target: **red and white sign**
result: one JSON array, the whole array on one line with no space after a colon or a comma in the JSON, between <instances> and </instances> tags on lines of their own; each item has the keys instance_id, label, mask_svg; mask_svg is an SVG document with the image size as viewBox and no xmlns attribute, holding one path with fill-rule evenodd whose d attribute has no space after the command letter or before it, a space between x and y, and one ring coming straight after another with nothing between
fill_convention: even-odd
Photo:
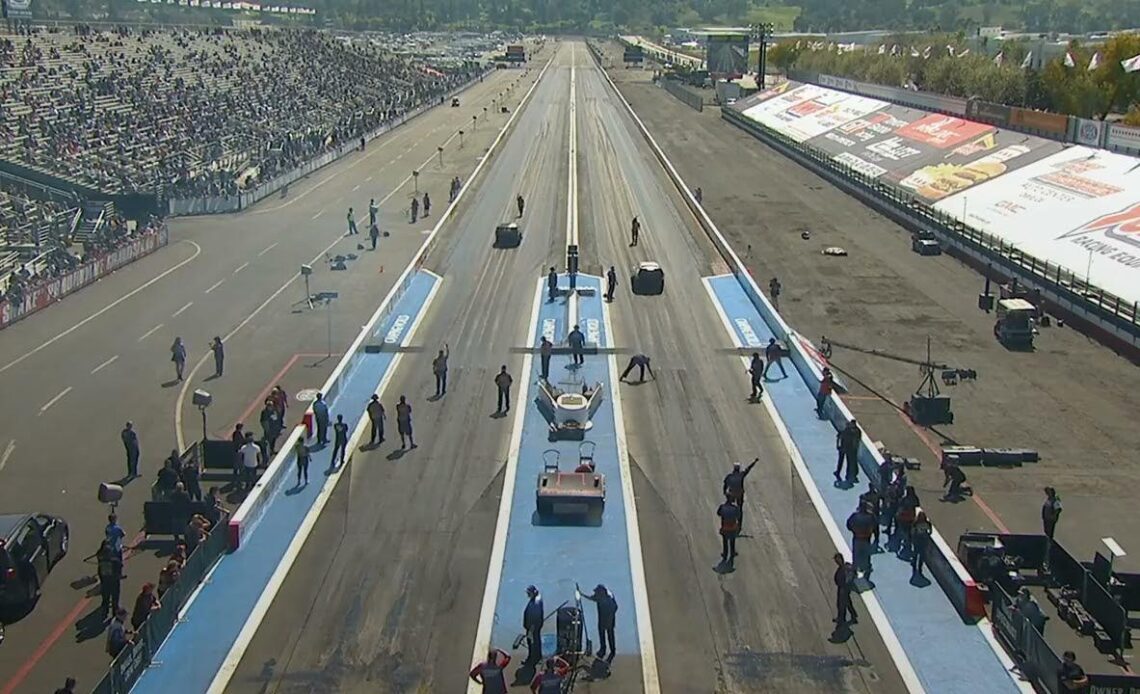
<instances>
[{"instance_id":1,"label":"red and white sign","mask_svg":"<svg viewBox=\"0 0 1140 694\"><path fill-rule=\"evenodd\" d=\"M932 114L899 129L897 134L908 139L941 149L945 149L956 146L972 138L977 137L993 130L991 125L963 120L955 117L937 114Z\"/></svg>"},{"instance_id":2,"label":"red and white sign","mask_svg":"<svg viewBox=\"0 0 1140 694\"><path fill-rule=\"evenodd\" d=\"M0 301L0 329L50 305L67 295L93 282L121 267L156 250L167 243L168 232L163 229L158 232L147 234L115 250L87 262L70 272L37 285L27 292L19 304L14 305L8 300Z\"/></svg>"},{"instance_id":3,"label":"red and white sign","mask_svg":"<svg viewBox=\"0 0 1140 694\"><path fill-rule=\"evenodd\" d=\"M934 207L970 225L1005 240L1027 254L1063 267L1078 277L1128 302L1140 301L1140 161L1133 157L1075 145L1063 151L942 200Z\"/></svg>"}]
</instances>

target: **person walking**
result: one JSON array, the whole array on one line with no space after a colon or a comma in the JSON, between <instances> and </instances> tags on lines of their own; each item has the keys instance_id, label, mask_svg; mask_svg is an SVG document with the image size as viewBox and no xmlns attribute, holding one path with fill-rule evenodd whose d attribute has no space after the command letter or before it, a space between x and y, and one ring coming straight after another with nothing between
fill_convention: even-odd
<instances>
[{"instance_id":1,"label":"person walking","mask_svg":"<svg viewBox=\"0 0 1140 694\"><path fill-rule=\"evenodd\" d=\"M643 354L635 354L630 360L626 368L621 375L618 381L624 381L626 378L635 367L639 369L639 383L644 382L646 370L648 370L651 377L656 378L650 365L650 358Z\"/></svg>"},{"instance_id":2,"label":"person walking","mask_svg":"<svg viewBox=\"0 0 1140 694\"><path fill-rule=\"evenodd\" d=\"M406 396L400 395L398 403L396 407L397 423L397 427L401 440L401 450L406 449L409 443L412 449L416 448L413 432L412 423L412 410L411 405L407 403Z\"/></svg>"},{"instance_id":3,"label":"person walking","mask_svg":"<svg viewBox=\"0 0 1140 694\"><path fill-rule=\"evenodd\" d=\"M549 381L549 371L551 358L553 350L553 344L544 336L541 337L540 348L540 375L543 380Z\"/></svg>"},{"instance_id":4,"label":"person walking","mask_svg":"<svg viewBox=\"0 0 1140 694\"><path fill-rule=\"evenodd\" d=\"M852 546L853 562L857 571L861 572L864 578L869 580L872 571L871 560L871 538L874 532L875 518L862 504L847 520L846 527L852 534Z\"/></svg>"},{"instance_id":5,"label":"person walking","mask_svg":"<svg viewBox=\"0 0 1140 694\"><path fill-rule=\"evenodd\" d=\"M851 419L847 425L836 434L837 463L834 475L836 482L841 482L844 478L848 484L857 484L859 480L858 473L858 453L859 445L862 439L862 433L855 419ZM846 462L845 477L841 477Z\"/></svg>"},{"instance_id":6,"label":"person walking","mask_svg":"<svg viewBox=\"0 0 1140 694\"><path fill-rule=\"evenodd\" d=\"M438 398L446 394L449 353L449 345L445 342L445 347L439 351L432 363L432 368L435 379L435 396Z\"/></svg>"},{"instance_id":7,"label":"person walking","mask_svg":"<svg viewBox=\"0 0 1140 694\"><path fill-rule=\"evenodd\" d=\"M349 206L346 217L348 230L347 235L357 235L358 231L355 219L353 208Z\"/></svg>"},{"instance_id":8,"label":"person walking","mask_svg":"<svg viewBox=\"0 0 1140 694\"><path fill-rule=\"evenodd\" d=\"M327 403L323 397L323 393L318 392L312 406L313 417L316 428L317 445L322 447L328 444L328 431L330 416Z\"/></svg>"},{"instance_id":9,"label":"person walking","mask_svg":"<svg viewBox=\"0 0 1140 694\"><path fill-rule=\"evenodd\" d=\"M1056 527L1063 510L1061 500L1054 487L1044 487L1045 500L1043 501L1041 514L1044 534L1052 541L1054 537Z\"/></svg>"},{"instance_id":10,"label":"person walking","mask_svg":"<svg viewBox=\"0 0 1140 694\"><path fill-rule=\"evenodd\" d=\"M171 361L174 363L176 371L176 379L179 383L183 381L184 370L187 357L187 351L184 343L181 337L175 337L170 349L171 355Z\"/></svg>"},{"instance_id":11,"label":"person walking","mask_svg":"<svg viewBox=\"0 0 1140 694\"><path fill-rule=\"evenodd\" d=\"M302 487L302 480L304 481L304 485L308 485L308 472L311 456L311 452L303 438L298 438L294 450L296 459L297 477L296 487Z\"/></svg>"},{"instance_id":12,"label":"person walking","mask_svg":"<svg viewBox=\"0 0 1140 694\"><path fill-rule=\"evenodd\" d=\"M345 459L348 436L348 426L343 419L343 415L338 414L336 422L333 426L334 432L334 446L330 463L330 469L335 469L339 464L343 466Z\"/></svg>"},{"instance_id":13,"label":"person walking","mask_svg":"<svg viewBox=\"0 0 1140 694\"><path fill-rule=\"evenodd\" d=\"M787 373L782 363L783 353L783 349L773 336L769 341L765 349L765 357L767 361L767 365L763 373L766 379L768 370L774 366L778 366L781 372L781 377L787 378Z\"/></svg>"},{"instance_id":14,"label":"person walking","mask_svg":"<svg viewBox=\"0 0 1140 694\"><path fill-rule=\"evenodd\" d=\"M423 217L425 218L429 216L431 207L431 202L429 194L425 191L423 195L423 201L422 205L423 211Z\"/></svg>"},{"instance_id":15,"label":"person walking","mask_svg":"<svg viewBox=\"0 0 1140 694\"><path fill-rule=\"evenodd\" d=\"M376 224L372 224L369 228L369 235L371 246L371 250L374 252L377 248L378 241L380 237L380 230Z\"/></svg>"},{"instance_id":16,"label":"person walking","mask_svg":"<svg viewBox=\"0 0 1140 694\"><path fill-rule=\"evenodd\" d=\"M843 554L837 552L833 556L833 560L837 567L834 576L834 581L836 588L836 606L837 616L833 621L837 624L837 628L858 623L857 615L853 607L852 596L856 575L854 566L845 560Z\"/></svg>"},{"instance_id":17,"label":"person walking","mask_svg":"<svg viewBox=\"0 0 1140 694\"><path fill-rule=\"evenodd\" d=\"M210 344L210 348L213 355L215 366L215 378L219 378L223 375L224 369L224 358L225 360L224 346L220 336L215 336Z\"/></svg>"},{"instance_id":18,"label":"person walking","mask_svg":"<svg viewBox=\"0 0 1140 694\"><path fill-rule=\"evenodd\" d=\"M551 266L547 276L548 300L549 304L554 302L558 292L558 276L555 267Z\"/></svg>"},{"instance_id":19,"label":"person walking","mask_svg":"<svg viewBox=\"0 0 1140 694\"><path fill-rule=\"evenodd\" d=\"M377 394L373 394L366 408L366 411L370 421L371 428L369 446L375 446L385 441L384 434L384 421L386 417L384 408Z\"/></svg>"},{"instance_id":20,"label":"person walking","mask_svg":"<svg viewBox=\"0 0 1140 694\"><path fill-rule=\"evenodd\" d=\"M584 362L584 358L583 351L585 343L585 337L576 323L567 337L567 341L571 350L573 366L581 366Z\"/></svg>"},{"instance_id":21,"label":"person walking","mask_svg":"<svg viewBox=\"0 0 1140 694\"><path fill-rule=\"evenodd\" d=\"M911 527L911 534L912 554L910 562L914 576L923 576L922 569L925 563L925 554L933 532L933 527L925 512L919 511L916 515L915 520Z\"/></svg>"},{"instance_id":22,"label":"person walking","mask_svg":"<svg viewBox=\"0 0 1140 694\"><path fill-rule=\"evenodd\" d=\"M616 654L615 636L616 614L618 610L618 604L612 592L608 590L604 584L597 584L592 594L583 594L582 597L596 604L598 621L597 628L599 643L597 657L612 662Z\"/></svg>"},{"instance_id":23,"label":"person walking","mask_svg":"<svg viewBox=\"0 0 1140 694\"><path fill-rule=\"evenodd\" d=\"M378 213L379 208L374 198L370 200L368 211L369 211L369 226L376 226Z\"/></svg>"},{"instance_id":24,"label":"person walking","mask_svg":"<svg viewBox=\"0 0 1140 694\"><path fill-rule=\"evenodd\" d=\"M750 375L751 393L749 398L751 402L758 402L763 395L764 390L763 385L763 376L765 368L764 361L758 352L753 351L748 371Z\"/></svg>"},{"instance_id":25,"label":"person walking","mask_svg":"<svg viewBox=\"0 0 1140 694\"><path fill-rule=\"evenodd\" d=\"M736 548L736 541L740 533L741 521L741 510L732 497L726 492L724 502L717 508L717 515L720 520L720 528L719 532L722 539L722 547L721 562L730 568L734 568L734 560L737 555Z\"/></svg>"},{"instance_id":26,"label":"person walking","mask_svg":"<svg viewBox=\"0 0 1140 694\"><path fill-rule=\"evenodd\" d=\"M607 284L607 288L605 296L606 302L612 302L613 300L617 285L617 274L614 266L611 266L607 272L606 278Z\"/></svg>"},{"instance_id":27,"label":"person walking","mask_svg":"<svg viewBox=\"0 0 1140 694\"><path fill-rule=\"evenodd\" d=\"M413 197L411 201L410 207L411 223L415 224L418 218L419 208L419 198Z\"/></svg>"},{"instance_id":28,"label":"person walking","mask_svg":"<svg viewBox=\"0 0 1140 694\"><path fill-rule=\"evenodd\" d=\"M640 222L637 216L634 216L631 223L631 240L630 247L638 246L641 226Z\"/></svg>"},{"instance_id":29,"label":"person walking","mask_svg":"<svg viewBox=\"0 0 1140 694\"><path fill-rule=\"evenodd\" d=\"M514 380L507 371L507 365L502 365L499 373L495 376L494 381L497 388L497 407L496 414L503 413L510 410L510 395L509 390Z\"/></svg>"},{"instance_id":30,"label":"person walking","mask_svg":"<svg viewBox=\"0 0 1140 694\"><path fill-rule=\"evenodd\" d=\"M137 434L133 428L133 422L127 421L124 428L121 433L121 438L126 452L127 472L127 480L139 477L138 466L140 455L140 446Z\"/></svg>"}]
</instances>

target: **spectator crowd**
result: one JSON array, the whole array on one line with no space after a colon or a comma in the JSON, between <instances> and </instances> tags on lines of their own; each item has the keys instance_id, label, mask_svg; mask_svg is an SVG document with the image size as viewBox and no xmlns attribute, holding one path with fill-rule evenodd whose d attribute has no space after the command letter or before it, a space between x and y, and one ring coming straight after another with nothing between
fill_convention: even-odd
<instances>
[{"instance_id":1,"label":"spectator crowd","mask_svg":"<svg viewBox=\"0 0 1140 694\"><path fill-rule=\"evenodd\" d=\"M160 191L167 197L232 195L277 175L332 147L360 140L366 133L426 103L433 103L476 74L477 66L451 67L404 55L373 41L345 39L313 30L92 28L81 26L33 30L0 36L0 157L107 192Z\"/></svg>"}]
</instances>

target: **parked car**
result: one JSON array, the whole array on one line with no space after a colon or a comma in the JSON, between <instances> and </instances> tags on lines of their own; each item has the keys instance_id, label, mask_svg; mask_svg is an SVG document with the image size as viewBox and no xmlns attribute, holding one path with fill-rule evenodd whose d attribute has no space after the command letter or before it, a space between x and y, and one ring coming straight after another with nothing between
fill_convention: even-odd
<instances>
[{"instance_id":1,"label":"parked car","mask_svg":"<svg viewBox=\"0 0 1140 694\"><path fill-rule=\"evenodd\" d=\"M0 518L0 608L15 608L26 607L36 599L49 573L67 553L69 542L69 530L66 522L61 518L45 514L2 514Z\"/></svg>"}]
</instances>

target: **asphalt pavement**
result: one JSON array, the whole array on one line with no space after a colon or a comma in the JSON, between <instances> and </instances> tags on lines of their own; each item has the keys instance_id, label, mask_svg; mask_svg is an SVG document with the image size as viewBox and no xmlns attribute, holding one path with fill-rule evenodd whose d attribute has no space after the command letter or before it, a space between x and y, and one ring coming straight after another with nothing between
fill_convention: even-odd
<instances>
[{"instance_id":1,"label":"asphalt pavement","mask_svg":"<svg viewBox=\"0 0 1140 694\"><path fill-rule=\"evenodd\" d=\"M10 626L0 653L0 692L49 690L59 686L65 674L78 676L81 688L94 685L107 666L100 623L91 617L94 565L81 561L99 544L107 510L94 499L98 482L119 480L127 472L119 434L124 422L132 419L142 444L141 478L132 482L118 511L129 534L141 526L141 508L161 461L182 439L192 441L202 435L202 419L188 398L194 388L204 388L215 396L205 425L211 435L225 436L240 418L256 429L256 404L271 385L281 383L291 395L322 383L337 361L337 351L350 342L419 245L447 201L448 183L455 176L465 179L509 115L494 112L500 104L513 109L538 71L497 71L459 96L462 106L435 108L333 164L240 214L171 220L171 245L4 331L0 347L0 384L6 395L0 406L5 425L0 436L0 509L58 513L72 525L72 552L53 572L34 611ZM145 542L129 561L122 599L129 606L142 582L155 581L166 546ZM312 265L311 291L339 291L331 309L306 307L300 265ZM367 239L368 203L373 197L380 205L380 227L387 233L376 252L357 247ZM187 342L190 354L186 383L176 383L168 346L177 334ZM433 215L412 225L406 210L416 188L433 198ZM225 375L215 380L206 345L216 335L226 339ZM347 207L353 206L362 235L345 239ZM355 253L344 271L330 271L327 256ZM298 418L305 404L293 399L290 423Z\"/></svg>"},{"instance_id":2,"label":"asphalt pavement","mask_svg":"<svg viewBox=\"0 0 1140 694\"><path fill-rule=\"evenodd\" d=\"M580 231L584 272L598 273L613 263L623 280L613 311L621 367L634 350L652 355L659 381L622 387L662 691L900 691L901 685L872 625L844 643L830 643L833 594L829 585L831 546L763 411L746 403L745 377L700 278L724 270L596 72L583 45L576 48L579 149ZM356 455L231 680L229 691L449 691L462 687L479 617L510 432L509 419L494 418L494 374L502 363L517 374L535 283L547 267L564 263L570 48L563 42L553 67L478 186L474 201L448 227L424 266L444 277L441 288L384 394L389 411L400 394L412 403L418 448L404 452L395 436L375 450ZM763 463L750 479L748 530L734 574L715 573L719 550L714 518L722 477L733 461L759 456ZM667 288L663 298L632 298L628 295L629 268L647 257L666 266ZM493 226L514 216L514 197L520 190L527 200L523 245L515 251L491 249ZM583 687L584 691L637 691L639 669L618 657L614 679ZM447 395L436 401L430 360L447 344L451 369ZM644 222L641 246L628 248L627 226L635 209Z\"/></svg>"}]
</instances>

